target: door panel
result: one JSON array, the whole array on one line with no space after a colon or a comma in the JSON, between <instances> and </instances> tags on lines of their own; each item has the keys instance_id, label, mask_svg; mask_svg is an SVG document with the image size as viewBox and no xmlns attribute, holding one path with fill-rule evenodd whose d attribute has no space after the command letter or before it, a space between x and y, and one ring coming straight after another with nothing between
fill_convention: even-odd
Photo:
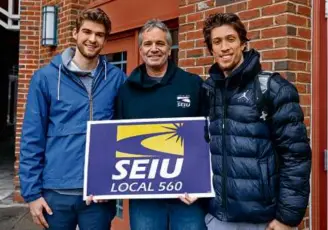
<instances>
[{"instance_id":1,"label":"door panel","mask_svg":"<svg viewBox=\"0 0 328 230\"><path fill-rule=\"evenodd\" d=\"M325 1L319 0L313 0L313 10L312 47L312 91L312 112L311 116L312 120L311 130L312 156L311 192L311 229L316 230L327 230L327 173L324 169L324 152L328 147L327 133L328 131L328 111L327 78L327 46L328 48L327 39L327 18L325 18Z\"/></svg>"},{"instance_id":2,"label":"door panel","mask_svg":"<svg viewBox=\"0 0 328 230\"><path fill-rule=\"evenodd\" d=\"M142 63L141 59L139 55L138 40L138 30L129 31L122 33L111 35L110 40L106 44L103 50L102 49L102 54L106 55L108 60L113 64L121 69L128 75L132 72L135 67ZM119 200L116 207L117 215L113 221L111 230L129 230L129 204L128 200ZM172 56L170 57L177 65L178 59L178 20L171 20L166 23L170 29L172 34L173 43L172 50Z\"/></svg>"},{"instance_id":3,"label":"door panel","mask_svg":"<svg viewBox=\"0 0 328 230\"><path fill-rule=\"evenodd\" d=\"M107 42L107 43L102 52L102 54L106 55L108 60L114 65L118 67L128 75L132 72L132 71L138 64L138 49L136 45L136 33L128 36L118 37ZM112 226L111 230L129 230L129 207L128 200L117 200L116 207L116 216L112 222Z\"/></svg>"},{"instance_id":4,"label":"door panel","mask_svg":"<svg viewBox=\"0 0 328 230\"><path fill-rule=\"evenodd\" d=\"M131 34L126 37L117 37L114 39L107 42L103 50L102 49L102 54L114 54L122 52L126 52L126 65L126 74L129 75L136 66L137 68L138 62L138 47L136 37L137 37L136 33Z\"/></svg>"}]
</instances>

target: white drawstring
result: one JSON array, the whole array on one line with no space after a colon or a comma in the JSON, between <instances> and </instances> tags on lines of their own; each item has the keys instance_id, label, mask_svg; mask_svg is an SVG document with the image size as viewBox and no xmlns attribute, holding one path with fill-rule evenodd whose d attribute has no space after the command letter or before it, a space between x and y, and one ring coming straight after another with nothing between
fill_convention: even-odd
<instances>
[{"instance_id":1,"label":"white drawstring","mask_svg":"<svg viewBox=\"0 0 328 230\"><path fill-rule=\"evenodd\" d=\"M61 72L62 64L60 64L59 67L59 74L57 86L57 100L60 100L60 95L59 97L60 93L60 86L61 76Z\"/></svg>"},{"instance_id":2,"label":"white drawstring","mask_svg":"<svg viewBox=\"0 0 328 230\"><path fill-rule=\"evenodd\" d=\"M60 64L59 67L58 84L57 82L57 100L60 100L60 88L61 74L62 64ZM107 80L107 66L106 61L104 61L105 69L105 80Z\"/></svg>"},{"instance_id":3,"label":"white drawstring","mask_svg":"<svg viewBox=\"0 0 328 230\"><path fill-rule=\"evenodd\" d=\"M105 80L107 80L107 65L106 61L104 61L105 69Z\"/></svg>"}]
</instances>

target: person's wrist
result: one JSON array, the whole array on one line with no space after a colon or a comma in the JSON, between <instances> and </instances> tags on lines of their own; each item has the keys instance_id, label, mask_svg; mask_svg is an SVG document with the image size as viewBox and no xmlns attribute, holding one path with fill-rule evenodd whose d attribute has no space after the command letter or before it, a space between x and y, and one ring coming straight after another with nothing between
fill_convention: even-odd
<instances>
[{"instance_id":1,"label":"person's wrist","mask_svg":"<svg viewBox=\"0 0 328 230\"><path fill-rule=\"evenodd\" d=\"M26 203L30 203L40 198L41 197L42 197L41 193L37 194L31 195L30 196L24 197L24 199Z\"/></svg>"}]
</instances>

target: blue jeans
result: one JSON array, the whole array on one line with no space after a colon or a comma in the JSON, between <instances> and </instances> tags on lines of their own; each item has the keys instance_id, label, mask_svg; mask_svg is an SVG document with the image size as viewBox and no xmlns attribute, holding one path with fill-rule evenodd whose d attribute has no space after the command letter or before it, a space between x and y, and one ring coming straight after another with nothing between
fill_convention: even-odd
<instances>
[{"instance_id":1,"label":"blue jeans","mask_svg":"<svg viewBox=\"0 0 328 230\"><path fill-rule=\"evenodd\" d=\"M111 201L106 203L93 203L88 206L85 203L82 196L74 195L63 195L51 190L44 190L43 196L46 201L51 209L52 209L53 215L49 215L45 212L45 218L49 225L49 230L75 230L78 224L80 230L109 230L111 225L111 220L114 218L116 210L115 205L115 201Z\"/></svg>"},{"instance_id":2,"label":"blue jeans","mask_svg":"<svg viewBox=\"0 0 328 230\"><path fill-rule=\"evenodd\" d=\"M208 230L265 230L268 224L265 223L261 224L243 223L239 222L239 223L228 222L224 222L217 219L213 216L211 214L207 214L205 218L205 220L207 227Z\"/></svg>"},{"instance_id":3,"label":"blue jeans","mask_svg":"<svg viewBox=\"0 0 328 230\"><path fill-rule=\"evenodd\" d=\"M206 230L204 218L205 218L205 213L201 205L197 202L191 205L187 205L177 199L175 200L163 200L165 199L148 200L130 200L129 210L130 214L130 224L131 230L199 230Z\"/></svg>"}]
</instances>

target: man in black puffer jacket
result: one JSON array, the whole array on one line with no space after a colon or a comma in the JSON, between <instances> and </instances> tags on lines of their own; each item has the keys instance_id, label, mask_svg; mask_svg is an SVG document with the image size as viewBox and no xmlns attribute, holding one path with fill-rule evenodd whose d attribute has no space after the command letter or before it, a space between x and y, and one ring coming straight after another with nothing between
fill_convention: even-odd
<instances>
[{"instance_id":1,"label":"man in black puffer jacket","mask_svg":"<svg viewBox=\"0 0 328 230\"><path fill-rule=\"evenodd\" d=\"M228 13L211 15L206 21L203 29L206 45L216 62L209 70L210 78L204 83L204 87L208 90L210 103L209 126L210 146L212 157L213 179L216 197L209 202L209 213L206 217L206 222L209 230L252 229L263 229L277 230L288 229L299 224L303 218L308 204L310 187L309 182L309 177L311 169L311 152L303 115L299 102L298 92L294 86L278 74L273 74L268 80L265 106L260 106L258 93L260 89L258 76L262 72L259 53L254 50L246 51L247 33L243 24L235 14ZM263 109L267 106L268 110Z\"/></svg>"}]
</instances>

